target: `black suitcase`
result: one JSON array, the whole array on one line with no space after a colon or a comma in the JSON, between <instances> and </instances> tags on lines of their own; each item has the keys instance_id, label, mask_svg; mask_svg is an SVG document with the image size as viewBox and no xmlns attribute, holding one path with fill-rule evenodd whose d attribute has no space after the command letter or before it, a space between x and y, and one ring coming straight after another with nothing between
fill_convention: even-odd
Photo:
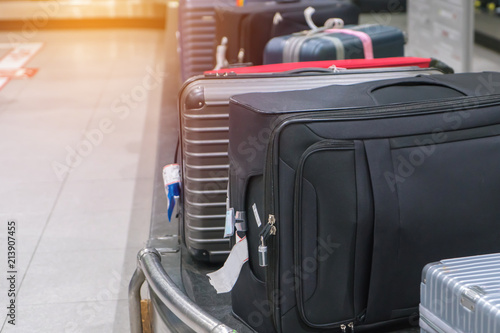
<instances>
[{"instance_id":1,"label":"black suitcase","mask_svg":"<svg viewBox=\"0 0 500 333\"><path fill-rule=\"evenodd\" d=\"M421 271L425 264L445 258L499 252L500 184L500 74L492 72L434 76L378 81L347 86L333 86L293 92L248 94L233 97L230 103L230 204L237 211L246 212L249 256L232 291L232 304L234 313L260 332L336 332L371 331L389 324L417 322ZM265 148L247 150L249 136L266 139L258 143ZM255 202L262 226L258 228L252 207ZM259 258L268 265L261 268Z\"/></svg>"},{"instance_id":2,"label":"black suitcase","mask_svg":"<svg viewBox=\"0 0 500 333\"><path fill-rule=\"evenodd\" d=\"M362 13L393 13L406 12L407 8L407 0L353 0L360 8Z\"/></svg>"},{"instance_id":3,"label":"black suitcase","mask_svg":"<svg viewBox=\"0 0 500 333\"><path fill-rule=\"evenodd\" d=\"M228 137L229 98L233 95L245 92L280 91L319 87L334 84L350 84L376 79L403 77L411 77L419 75L438 74L438 70L415 68L392 68L353 70L347 70L336 73L332 70L306 68L305 72L243 75L213 75L199 76L187 81L181 90L179 97L182 179L181 213L180 217L183 239L190 254L198 260L217 262L224 261L230 250L230 238L224 238L224 227L227 192L227 181L229 165L227 145Z\"/></svg>"},{"instance_id":4,"label":"black suitcase","mask_svg":"<svg viewBox=\"0 0 500 333\"><path fill-rule=\"evenodd\" d=\"M358 24L359 10L356 5L346 0L304 0L300 1L279 1L275 3L257 4L252 4L242 7L216 7L216 43L220 44L223 37L228 37L228 45L226 56L229 64L245 62L259 65L263 64L263 52L266 44L271 38L309 29L304 16L304 10L311 5L315 10L312 19L317 26L323 26L326 20L330 18L342 18L346 24Z\"/></svg>"}]
</instances>

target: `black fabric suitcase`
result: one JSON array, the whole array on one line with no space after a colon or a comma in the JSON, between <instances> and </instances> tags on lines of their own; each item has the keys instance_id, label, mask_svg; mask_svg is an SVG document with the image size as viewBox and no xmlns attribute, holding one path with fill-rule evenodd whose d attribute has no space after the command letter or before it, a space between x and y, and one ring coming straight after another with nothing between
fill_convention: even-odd
<instances>
[{"instance_id":1,"label":"black fabric suitcase","mask_svg":"<svg viewBox=\"0 0 500 333\"><path fill-rule=\"evenodd\" d=\"M192 255L199 260L218 262L224 261L230 250L229 238L224 238L224 225L226 206L228 170L229 166L228 153L228 137L229 97L246 92L279 91L318 87L333 84L350 84L369 80L400 77L411 77L419 75L436 74L441 72L433 69L409 68L393 68L350 70L335 73L333 70L308 68L291 73L236 75L210 75L195 77L184 84L179 96L181 148L182 192L180 204L182 208L180 218L184 242Z\"/></svg>"},{"instance_id":2,"label":"black fabric suitcase","mask_svg":"<svg viewBox=\"0 0 500 333\"><path fill-rule=\"evenodd\" d=\"M230 206L246 214L249 256L232 291L232 304L235 314L260 332L342 332L384 330L386 325L417 323L421 270L428 263L444 258L500 252L500 235L497 231L500 217L500 73L456 74L377 81L347 86L333 86L290 92L235 95L230 101ZM249 136L268 138L258 143L265 148L247 150ZM254 203L262 225L258 227L252 207ZM269 264L261 268L258 259Z\"/></svg>"},{"instance_id":3,"label":"black fabric suitcase","mask_svg":"<svg viewBox=\"0 0 500 333\"><path fill-rule=\"evenodd\" d=\"M394 27L378 25L364 25L360 26L347 26L343 29L328 30L324 32L316 33L303 32L271 39L265 47L264 56L264 64L271 64L289 62L329 60L400 57L404 55L405 36L401 30ZM346 30L353 34L345 34ZM361 33L361 36L355 35ZM368 45L366 40L369 40Z\"/></svg>"},{"instance_id":4,"label":"black fabric suitcase","mask_svg":"<svg viewBox=\"0 0 500 333\"><path fill-rule=\"evenodd\" d=\"M346 24L358 24L359 10L356 5L346 0L303 0L301 1L285 1L261 4L256 3L241 7L216 7L216 14L216 43L220 44L223 37L228 37L228 45L226 56L229 64L245 62L259 65L263 64L263 52L266 44L271 38L309 29L304 16L304 10L311 5L315 10L312 19L317 26L323 26L326 20L330 18L342 18Z\"/></svg>"}]
</instances>

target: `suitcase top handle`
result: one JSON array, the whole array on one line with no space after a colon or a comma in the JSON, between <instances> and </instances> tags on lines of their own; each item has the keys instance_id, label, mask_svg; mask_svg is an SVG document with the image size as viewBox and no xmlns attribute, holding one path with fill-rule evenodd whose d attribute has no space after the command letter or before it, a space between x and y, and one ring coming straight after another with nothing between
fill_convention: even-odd
<instances>
[{"instance_id":1,"label":"suitcase top handle","mask_svg":"<svg viewBox=\"0 0 500 333\"><path fill-rule=\"evenodd\" d=\"M326 73L328 74L337 73L341 70L347 70L344 68L340 68L333 65L327 68L309 67L293 69L291 70L279 73L277 73L281 75L284 74L289 74L294 75L294 74L315 73Z\"/></svg>"},{"instance_id":2,"label":"suitcase top handle","mask_svg":"<svg viewBox=\"0 0 500 333\"><path fill-rule=\"evenodd\" d=\"M330 18L325 22L324 27L321 28L317 26L316 25L313 20L312 17L315 12L315 10L313 7L309 6L304 10L304 14L305 20L308 26L311 30L310 34L320 30L331 29L340 29L344 27L344 21L340 18Z\"/></svg>"}]
</instances>

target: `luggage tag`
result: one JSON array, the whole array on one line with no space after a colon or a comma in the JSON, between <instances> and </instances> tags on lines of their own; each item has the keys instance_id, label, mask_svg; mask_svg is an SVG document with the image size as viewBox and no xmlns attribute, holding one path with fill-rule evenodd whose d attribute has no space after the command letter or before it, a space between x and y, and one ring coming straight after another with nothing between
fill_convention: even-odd
<instances>
[{"instance_id":1,"label":"luggage tag","mask_svg":"<svg viewBox=\"0 0 500 333\"><path fill-rule=\"evenodd\" d=\"M225 223L225 229L224 238L226 238L230 237L234 235L235 225L235 219L234 208L228 208L226 212Z\"/></svg>"},{"instance_id":2,"label":"luggage tag","mask_svg":"<svg viewBox=\"0 0 500 333\"><path fill-rule=\"evenodd\" d=\"M235 225L235 215L234 208L230 207L230 203L229 199L230 193L230 183L228 180L227 188L226 207L225 228L224 238L230 237L234 235Z\"/></svg>"},{"instance_id":3,"label":"luggage tag","mask_svg":"<svg viewBox=\"0 0 500 333\"><path fill-rule=\"evenodd\" d=\"M231 291L239 276L243 264L248 261L248 247L247 238L243 237L235 244L222 268L214 272L207 274L210 283L216 290L218 294L222 293L226 293Z\"/></svg>"},{"instance_id":4,"label":"luggage tag","mask_svg":"<svg viewBox=\"0 0 500 333\"><path fill-rule=\"evenodd\" d=\"M168 219L170 223L171 221L172 214L177 200L180 196L180 180L181 182L180 168L178 164L168 164L163 169L163 176L165 189L167 198L168 210L167 209L168 215Z\"/></svg>"},{"instance_id":5,"label":"luggage tag","mask_svg":"<svg viewBox=\"0 0 500 333\"><path fill-rule=\"evenodd\" d=\"M258 212L256 203L255 202L252 206L252 208L256 222L257 226L260 227L261 227L262 223L259 215L259 212Z\"/></svg>"}]
</instances>

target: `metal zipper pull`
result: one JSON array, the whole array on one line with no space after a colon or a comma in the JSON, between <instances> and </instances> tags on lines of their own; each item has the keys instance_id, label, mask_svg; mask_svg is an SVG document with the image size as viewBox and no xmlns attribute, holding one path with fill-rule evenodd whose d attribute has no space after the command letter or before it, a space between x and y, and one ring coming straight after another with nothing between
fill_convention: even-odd
<instances>
[{"instance_id":1,"label":"metal zipper pull","mask_svg":"<svg viewBox=\"0 0 500 333\"><path fill-rule=\"evenodd\" d=\"M259 264L261 267L265 267L268 265L267 250L267 246L265 245L264 238L265 237L261 236L261 243L258 248L259 256Z\"/></svg>"},{"instance_id":2,"label":"metal zipper pull","mask_svg":"<svg viewBox=\"0 0 500 333\"><path fill-rule=\"evenodd\" d=\"M269 215L268 223L266 224L260 234L260 244L258 248L259 256L259 266L264 267L268 266L268 252L266 242L269 237L276 234L275 218L274 215Z\"/></svg>"},{"instance_id":3,"label":"metal zipper pull","mask_svg":"<svg viewBox=\"0 0 500 333\"><path fill-rule=\"evenodd\" d=\"M350 332L353 333L354 333L354 323L352 322L351 321L348 325L349 329L350 327Z\"/></svg>"},{"instance_id":4,"label":"metal zipper pull","mask_svg":"<svg viewBox=\"0 0 500 333\"><path fill-rule=\"evenodd\" d=\"M343 333L347 332L346 331L346 325L345 324L342 324L341 323L340 328L342 332Z\"/></svg>"},{"instance_id":5,"label":"metal zipper pull","mask_svg":"<svg viewBox=\"0 0 500 333\"><path fill-rule=\"evenodd\" d=\"M268 220L268 225L270 225L270 235L274 235L276 234L275 217L275 216L270 214Z\"/></svg>"}]
</instances>

